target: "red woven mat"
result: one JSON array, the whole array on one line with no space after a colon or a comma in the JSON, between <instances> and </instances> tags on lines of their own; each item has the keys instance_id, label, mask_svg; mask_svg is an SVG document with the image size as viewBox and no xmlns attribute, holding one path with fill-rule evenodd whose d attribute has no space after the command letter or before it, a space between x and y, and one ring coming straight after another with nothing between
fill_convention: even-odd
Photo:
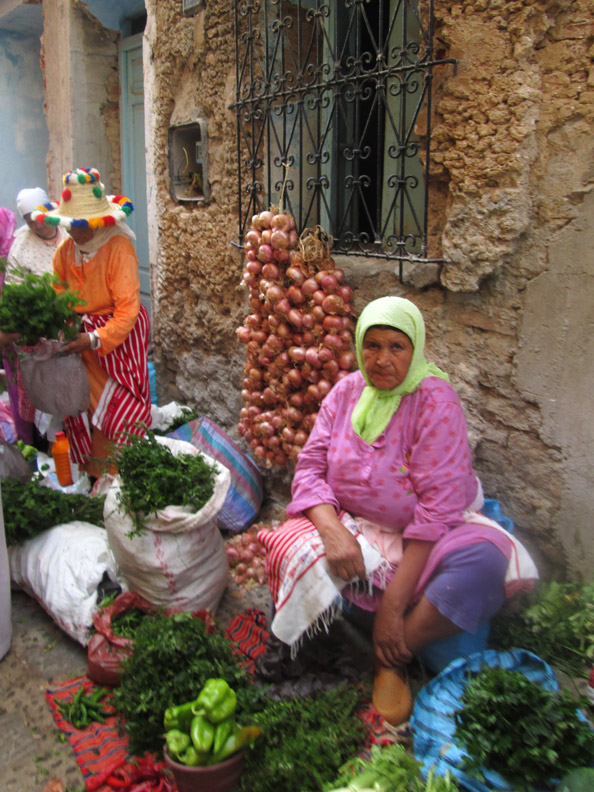
<instances>
[{"instance_id":1,"label":"red woven mat","mask_svg":"<svg viewBox=\"0 0 594 792\"><path fill-rule=\"evenodd\" d=\"M62 716L58 704L70 700L82 683L91 693L97 686L85 675L48 688L45 695L57 726L66 736L73 749L86 784L91 778L112 768L136 759L128 753L128 737L118 731L115 714L107 717L105 723L93 723L83 730L78 730ZM255 660L265 652L268 635L265 613L256 609L249 609L233 619L225 633L227 637L235 646L242 663L249 672L253 672ZM394 742L394 733L386 730L385 722L369 703L361 709L360 715L369 728L371 743L382 744ZM100 792L110 792L113 788L108 783L96 788Z\"/></svg>"}]
</instances>

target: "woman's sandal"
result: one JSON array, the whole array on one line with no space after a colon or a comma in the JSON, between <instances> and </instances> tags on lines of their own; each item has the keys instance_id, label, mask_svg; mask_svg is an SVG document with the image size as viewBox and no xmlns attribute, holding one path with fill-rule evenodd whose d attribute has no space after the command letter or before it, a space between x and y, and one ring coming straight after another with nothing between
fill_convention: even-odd
<instances>
[{"instance_id":1,"label":"woman's sandal","mask_svg":"<svg viewBox=\"0 0 594 792\"><path fill-rule=\"evenodd\" d=\"M412 697L408 683L393 669L382 667L377 672L375 677L372 698L372 704L381 716L390 724L394 726L400 725L408 720L412 709Z\"/></svg>"}]
</instances>

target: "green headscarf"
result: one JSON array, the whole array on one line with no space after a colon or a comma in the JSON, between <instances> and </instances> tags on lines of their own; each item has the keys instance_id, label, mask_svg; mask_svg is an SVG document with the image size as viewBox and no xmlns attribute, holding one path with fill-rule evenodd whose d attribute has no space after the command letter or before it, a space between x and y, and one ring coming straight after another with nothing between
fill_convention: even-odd
<instances>
[{"instance_id":1,"label":"green headscarf","mask_svg":"<svg viewBox=\"0 0 594 792\"><path fill-rule=\"evenodd\" d=\"M449 381L449 376L434 364L427 362L424 356L425 334L424 320L418 308L409 300L394 296L387 296L373 301L364 308L357 322L355 336L357 360L362 374L367 384L362 393L352 413L351 422L355 433L370 445L384 431L399 405L402 397L415 391L426 377L433 376ZM388 390L380 389L373 386L365 371L362 354L362 345L367 330L377 325L390 327L406 334L413 345L413 354L408 372L403 382L395 388Z\"/></svg>"}]
</instances>

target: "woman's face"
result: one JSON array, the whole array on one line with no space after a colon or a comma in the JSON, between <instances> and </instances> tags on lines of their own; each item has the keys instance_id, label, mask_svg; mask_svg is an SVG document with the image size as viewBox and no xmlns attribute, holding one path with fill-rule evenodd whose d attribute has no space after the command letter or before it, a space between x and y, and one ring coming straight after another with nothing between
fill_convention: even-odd
<instances>
[{"instance_id":1,"label":"woman's face","mask_svg":"<svg viewBox=\"0 0 594 792\"><path fill-rule=\"evenodd\" d=\"M23 215L25 221L30 229L41 239L53 239L57 233L57 227L46 225L32 220L31 213Z\"/></svg>"},{"instance_id":2,"label":"woman's face","mask_svg":"<svg viewBox=\"0 0 594 792\"><path fill-rule=\"evenodd\" d=\"M77 245L83 245L91 240L94 235L95 231L94 229L88 227L84 228L71 228L68 232L71 237Z\"/></svg>"},{"instance_id":3,"label":"woman's face","mask_svg":"<svg viewBox=\"0 0 594 792\"><path fill-rule=\"evenodd\" d=\"M405 379L409 369L414 350L411 341L405 333L391 328L373 327L366 332L362 346L362 355L365 371L370 382L377 388L390 390L400 385Z\"/></svg>"}]
</instances>

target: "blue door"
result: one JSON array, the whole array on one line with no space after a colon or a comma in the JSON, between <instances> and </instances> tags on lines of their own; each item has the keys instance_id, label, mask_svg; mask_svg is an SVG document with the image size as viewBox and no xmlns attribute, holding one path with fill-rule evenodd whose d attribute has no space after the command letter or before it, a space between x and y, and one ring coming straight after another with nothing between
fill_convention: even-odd
<instances>
[{"instance_id":1,"label":"blue door","mask_svg":"<svg viewBox=\"0 0 594 792\"><path fill-rule=\"evenodd\" d=\"M144 101L142 51L142 33L123 39L120 43L120 82L121 94L120 111L122 174L122 186L123 194L130 198L135 208L129 218L129 224L136 235L136 250L139 261L139 270L142 302L150 313L150 267L148 243L147 206L147 184L145 150Z\"/></svg>"}]
</instances>

